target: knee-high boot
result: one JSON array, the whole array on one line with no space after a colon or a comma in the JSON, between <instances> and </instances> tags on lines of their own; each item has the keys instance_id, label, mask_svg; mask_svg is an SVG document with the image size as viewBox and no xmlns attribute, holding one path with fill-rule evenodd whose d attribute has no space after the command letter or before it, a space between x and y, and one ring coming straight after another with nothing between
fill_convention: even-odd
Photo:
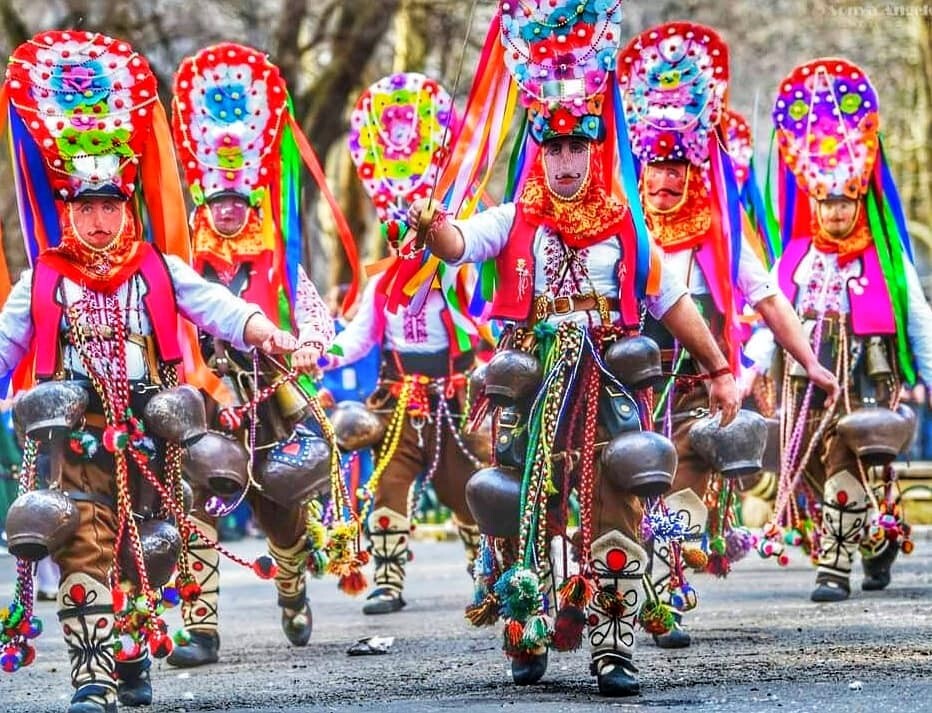
<instances>
[{"instance_id":1,"label":"knee-high boot","mask_svg":"<svg viewBox=\"0 0 932 713\"><path fill-rule=\"evenodd\" d=\"M822 517L819 549L817 559L818 565L816 581L816 589L812 592L811 599L818 602L832 602L847 599L850 594L850 574L853 557L861 541L867 518L867 494L859 478L845 469L828 477L825 483L822 507Z\"/></svg>"},{"instance_id":2,"label":"knee-high boot","mask_svg":"<svg viewBox=\"0 0 932 713\"><path fill-rule=\"evenodd\" d=\"M312 614L306 591L307 547L306 537L302 535L293 546L286 548L276 546L271 540L267 540L268 548L278 567L275 582L278 595L278 603L282 610L282 629L290 643L295 646L306 646L310 640L313 624Z\"/></svg>"},{"instance_id":3,"label":"knee-high boot","mask_svg":"<svg viewBox=\"0 0 932 713\"><path fill-rule=\"evenodd\" d=\"M115 640L112 596L108 586L83 573L74 573L67 576L60 584L58 595L58 614L71 664L71 676L75 692L67 713L117 713L117 687L113 646Z\"/></svg>"},{"instance_id":4,"label":"knee-high boot","mask_svg":"<svg viewBox=\"0 0 932 713\"><path fill-rule=\"evenodd\" d=\"M183 602L181 606L182 619L190 638L186 645L176 646L166 660L172 666L188 668L202 665L218 661L219 639L218 627L219 579L219 553L198 536L190 546L190 570L200 588L200 596L192 602ZM215 526L197 519L193 521L211 538L216 539L217 532Z\"/></svg>"},{"instance_id":5,"label":"knee-high boot","mask_svg":"<svg viewBox=\"0 0 932 713\"><path fill-rule=\"evenodd\" d=\"M371 512L368 523L370 546L374 564L374 580L375 586L363 608L364 614L383 614L398 611L406 605L402 595L406 566L410 558L409 540L410 536L410 523L407 517L386 507L381 507Z\"/></svg>"},{"instance_id":6,"label":"knee-high boot","mask_svg":"<svg viewBox=\"0 0 932 713\"><path fill-rule=\"evenodd\" d=\"M597 676L600 694L607 696L626 696L638 693L639 685L633 660L635 640L634 630L643 596L643 578L647 565L647 553L635 541L616 530L611 530L592 542L592 571L597 580L598 590L588 608L589 640L592 658L591 672Z\"/></svg>"}]
</instances>

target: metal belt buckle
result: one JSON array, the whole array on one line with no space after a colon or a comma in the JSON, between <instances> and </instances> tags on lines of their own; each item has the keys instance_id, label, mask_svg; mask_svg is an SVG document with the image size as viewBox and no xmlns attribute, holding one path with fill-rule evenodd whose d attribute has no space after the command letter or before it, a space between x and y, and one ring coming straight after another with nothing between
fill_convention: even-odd
<instances>
[{"instance_id":1,"label":"metal belt buckle","mask_svg":"<svg viewBox=\"0 0 932 713\"><path fill-rule=\"evenodd\" d=\"M551 301L551 307L554 315L565 315L575 311L575 304L572 296L559 296L553 298Z\"/></svg>"},{"instance_id":2,"label":"metal belt buckle","mask_svg":"<svg viewBox=\"0 0 932 713\"><path fill-rule=\"evenodd\" d=\"M140 395L144 395L153 391L159 391L162 387L156 384L148 384L144 382L138 381L133 383L132 392Z\"/></svg>"}]
</instances>

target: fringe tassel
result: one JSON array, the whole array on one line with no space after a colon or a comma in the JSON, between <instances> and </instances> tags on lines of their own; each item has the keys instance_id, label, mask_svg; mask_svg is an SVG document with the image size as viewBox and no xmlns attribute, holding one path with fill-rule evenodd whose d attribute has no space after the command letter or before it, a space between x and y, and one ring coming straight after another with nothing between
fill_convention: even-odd
<instances>
[{"instance_id":1,"label":"fringe tassel","mask_svg":"<svg viewBox=\"0 0 932 713\"><path fill-rule=\"evenodd\" d=\"M481 601L475 604L468 606L465 611L465 617L472 625L478 627L495 625L499 618L499 614L500 602L494 593L488 592Z\"/></svg>"},{"instance_id":2,"label":"fringe tassel","mask_svg":"<svg viewBox=\"0 0 932 713\"><path fill-rule=\"evenodd\" d=\"M553 647L559 651L575 651L581 647L586 623L586 617L583 610L574 606L570 605L562 607L556 616L552 640Z\"/></svg>"},{"instance_id":3,"label":"fringe tassel","mask_svg":"<svg viewBox=\"0 0 932 713\"><path fill-rule=\"evenodd\" d=\"M561 585L558 591L559 600L561 608L572 607L583 611L591 601L596 589L594 582L589 578L581 574L577 574L569 577Z\"/></svg>"}]
</instances>

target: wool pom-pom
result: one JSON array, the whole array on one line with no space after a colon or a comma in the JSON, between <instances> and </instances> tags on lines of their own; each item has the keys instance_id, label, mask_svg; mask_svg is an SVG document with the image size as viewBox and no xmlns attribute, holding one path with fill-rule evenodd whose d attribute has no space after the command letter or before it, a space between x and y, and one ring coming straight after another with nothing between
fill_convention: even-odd
<instances>
[{"instance_id":1,"label":"wool pom-pom","mask_svg":"<svg viewBox=\"0 0 932 713\"><path fill-rule=\"evenodd\" d=\"M586 623L586 616L582 610L574 606L565 606L559 610L555 620L552 641L553 647L559 651L575 651L581 647Z\"/></svg>"},{"instance_id":2,"label":"wool pom-pom","mask_svg":"<svg viewBox=\"0 0 932 713\"><path fill-rule=\"evenodd\" d=\"M674 627L675 621L675 615L671 608L667 605L655 600L646 602L642 607L639 616L639 621L643 629L648 633L656 635L662 635L667 633Z\"/></svg>"},{"instance_id":3,"label":"wool pom-pom","mask_svg":"<svg viewBox=\"0 0 932 713\"><path fill-rule=\"evenodd\" d=\"M262 579L266 580L274 578L278 572L278 567L273 559L269 555L264 555L259 557L253 562L252 567L253 571Z\"/></svg>"},{"instance_id":4,"label":"wool pom-pom","mask_svg":"<svg viewBox=\"0 0 932 713\"><path fill-rule=\"evenodd\" d=\"M499 610L500 604L498 599L493 592L489 592L478 602L467 607L465 611L465 617L472 625L477 627L494 625L499 620Z\"/></svg>"},{"instance_id":5,"label":"wool pom-pom","mask_svg":"<svg viewBox=\"0 0 932 713\"><path fill-rule=\"evenodd\" d=\"M746 527L735 527L726 534L726 549L725 554L728 559L733 563L738 561L744 557L755 547L756 541L755 535Z\"/></svg>"},{"instance_id":6,"label":"wool pom-pom","mask_svg":"<svg viewBox=\"0 0 932 713\"><path fill-rule=\"evenodd\" d=\"M521 648L520 644L524 633L524 627L522 623L514 619L510 619L506 621L503 631L503 639L505 652L511 654L519 652Z\"/></svg>"},{"instance_id":7,"label":"wool pom-pom","mask_svg":"<svg viewBox=\"0 0 932 713\"><path fill-rule=\"evenodd\" d=\"M170 636L164 635L152 637L149 642L149 650L152 656L158 659L167 657L173 651L173 642Z\"/></svg>"},{"instance_id":8,"label":"wool pom-pom","mask_svg":"<svg viewBox=\"0 0 932 713\"><path fill-rule=\"evenodd\" d=\"M731 569L731 564L728 558L723 554L714 552L709 555L707 567L705 571L716 576L716 577L723 578L727 576Z\"/></svg>"},{"instance_id":9,"label":"wool pom-pom","mask_svg":"<svg viewBox=\"0 0 932 713\"><path fill-rule=\"evenodd\" d=\"M560 587L558 592L559 600L561 607L570 607L580 609L584 609L591 601L596 589L594 582L589 578L581 574L577 574L571 576L564 581Z\"/></svg>"},{"instance_id":10,"label":"wool pom-pom","mask_svg":"<svg viewBox=\"0 0 932 713\"><path fill-rule=\"evenodd\" d=\"M539 579L533 571L516 566L504 573L495 584L494 590L501 603L501 614L508 618L524 621L540 610L542 605L542 600L539 588Z\"/></svg>"},{"instance_id":11,"label":"wool pom-pom","mask_svg":"<svg viewBox=\"0 0 932 713\"><path fill-rule=\"evenodd\" d=\"M538 614L531 617L525 624L521 641L522 648L529 650L536 649L549 643L551 636L551 628L549 618L541 614Z\"/></svg>"},{"instance_id":12,"label":"wool pom-pom","mask_svg":"<svg viewBox=\"0 0 932 713\"><path fill-rule=\"evenodd\" d=\"M340 577L338 581L338 588L343 592L351 596L356 596L365 591L368 585L365 577L360 570L357 568Z\"/></svg>"},{"instance_id":13,"label":"wool pom-pom","mask_svg":"<svg viewBox=\"0 0 932 713\"><path fill-rule=\"evenodd\" d=\"M682 555L684 563L691 569L698 571L704 571L708 562L708 555L700 548L696 547L682 548Z\"/></svg>"}]
</instances>

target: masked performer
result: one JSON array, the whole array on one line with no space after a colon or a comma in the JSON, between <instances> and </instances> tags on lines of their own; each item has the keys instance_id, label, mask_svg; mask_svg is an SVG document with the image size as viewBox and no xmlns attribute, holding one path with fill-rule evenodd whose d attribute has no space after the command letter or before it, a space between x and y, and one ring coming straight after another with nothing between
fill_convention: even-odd
<instances>
[{"instance_id":1,"label":"masked performer","mask_svg":"<svg viewBox=\"0 0 932 713\"><path fill-rule=\"evenodd\" d=\"M477 472L468 486L471 507L484 534L495 536L503 557L483 557L483 572L493 586L468 616L485 624L499 613L506 619L504 638L516 684L534 683L545 674L548 648L577 648L588 624L592 671L604 696L629 696L640 690L634 665L634 627L643 603L647 556L639 541L641 509L637 494L655 496L669 487L676 458L670 440L651 432L644 385L659 374L659 365L643 359L645 340L638 335L643 307L675 334L709 373L711 410L721 410L726 425L737 411L737 391L729 366L678 278L652 260L651 245L636 197L636 181L614 72L620 39L621 2L502 2L487 40L464 125L455 145L449 175L456 207L458 184L468 185L472 174L494 163L496 141L518 93L529 119L513 158L516 199L465 220L450 221L443 210L420 200L411 205L409 221L426 226L426 243L433 255L454 264L493 260L492 316L508 323L486 372L484 393L497 407L494 419L496 467ZM570 491L579 492L580 530L575 549L582 572L567 578L555 596L549 550L552 535L565 534ZM653 601L641 613L648 616L660 610ZM511 567L503 549L517 550ZM618 165L624 188L612 179ZM437 194L445 196L446 182L440 181ZM471 121L484 115L490 126Z\"/></svg>"},{"instance_id":2,"label":"masked performer","mask_svg":"<svg viewBox=\"0 0 932 713\"><path fill-rule=\"evenodd\" d=\"M471 268L442 268L430 289L410 305L400 306L387 289L410 264L391 256L388 269L368 282L356 317L335 340L329 367L348 365L363 357L374 345L383 348L378 388L368 399L367 408L378 417L366 442L346 443L350 447L376 446L376 465L368 484L368 533L375 571L374 585L362 610L367 614L392 613L405 606L403 591L413 518L424 486L431 483L441 503L450 508L471 569L480 537L465 500L465 485L472 473L483 465L475 452L478 444L472 435L460 433L465 422L467 374L475 366L476 324L466 310L474 280ZM352 114L349 147L359 175L374 204L393 254L408 227L404 222L409 201L428 195L441 162L452 116L452 99L438 83L418 73L396 73L375 83L361 95ZM371 419L363 413L350 414L351 404L346 404L333 416L338 435L355 419Z\"/></svg>"},{"instance_id":3,"label":"masked performer","mask_svg":"<svg viewBox=\"0 0 932 713\"><path fill-rule=\"evenodd\" d=\"M781 289L794 304L822 364L838 376L842 395L837 405L826 402L820 387L791 355L786 355L782 387L782 472L776 500L776 520L765 545L778 552L781 538L805 541L818 568L812 601L831 602L849 598L852 559L860 547L865 574L862 589L882 589L890 583L890 569L899 548L910 551L909 529L900 516L891 469L883 467L875 482L870 466L885 466L907 446L915 424L912 412L898 403L901 384L913 382L917 373L928 383L932 373L932 311L923 297L914 265L901 204L880 142L878 95L863 70L844 59L817 59L797 67L781 82L773 113L779 151L780 215L784 249L776 269ZM747 350L762 370L770 364L773 349L761 332L762 341Z\"/></svg>"},{"instance_id":4,"label":"masked performer","mask_svg":"<svg viewBox=\"0 0 932 713\"><path fill-rule=\"evenodd\" d=\"M150 655L166 656L173 644L159 615L163 607L197 595L186 543L198 530L180 505L182 447L153 438L170 425L149 416L152 401L184 378L217 394L219 385L196 355L196 340L181 318L244 351L257 346L268 352L292 351L298 343L253 306L200 277L186 262L189 245L167 120L159 103L155 78L146 60L124 42L85 31L44 31L13 51L5 82L20 216L32 265L12 289L0 315L0 371L20 366L41 383L19 400L15 414L27 434L25 480L34 479L37 438L51 453L56 490L23 495L28 512L30 498L55 498L53 510L39 508L37 521L13 523L16 543L50 550L61 570L58 604L75 690L69 713L115 713L118 699L129 706L151 703ZM32 599L21 565L19 594L27 619ZM22 660L6 660L8 669L31 661L30 645L21 642ZM178 559L179 573L174 586L163 589ZM155 553L159 566L150 558L152 543L165 550ZM56 434L66 428L68 449ZM196 391L189 391L202 410L204 405ZM218 454L233 443L221 439Z\"/></svg>"},{"instance_id":5,"label":"masked performer","mask_svg":"<svg viewBox=\"0 0 932 713\"><path fill-rule=\"evenodd\" d=\"M183 61L175 77L172 119L176 147L195 206L192 237L195 269L207 279L225 286L230 292L261 306L265 315L296 331L301 346L292 356L292 368L310 370L334 337L333 324L324 302L302 267L302 238L295 200L300 190L295 173L299 165L286 85L278 70L263 53L240 45L225 43L204 49ZM254 425L248 417L229 420L230 411L217 413L218 423L242 440L255 427L260 488L250 487L247 497L277 566L276 584L283 632L292 645L305 646L312 633L312 615L306 592L308 545L305 501L326 485L323 478L273 482L279 476L265 464L286 458L305 460L302 466L310 471L308 431L298 424L308 415L308 397L299 383L279 385L273 398L261 406ZM216 551L197 541L199 600L182 606L183 619L191 640L174 651L167 661L174 666L189 667L218 661L219 556ZM209 363L245 404L259 390L276 385L282 374L266 362L254 379L251 357L206 334L201 344ZM207 532L216 532L218 510L205 510L210 493L196 492L196 516Z\"/></svg>"},{"instance_id":6,"label":"masked performer","mask_svg":"<svg viewBox=\"0 0 932 713\"><path fill-rule=\"evenodd\" d=\"M633 150L641 166L641 198L651 234L663 251L665 268L674 272L684 281L718 343L737 371L742 336L739 316L744 303L758 311L779 342L805 367L808 377L831 392L836 388L832 375L819 364L788 301L779 292L748 240L743 237L737 186L730 160L717 133L728 79L728 47L713 29L686 22L673 22L643 31L621 52L619 70ZM718 453L705 452L690 434L705 416L708 393L698 364L659 321L648 316L644 330L660 345L665 373L673 375L655 407L659 427L675 442L678 457L676 477L665 506L686 518L691 540L708 540L707 566L723 575L730 566L729 553L736 556L747 548L727 547L726 539L751 542L749 534L734 523L732 481L718 481L709 489ZM688 646L691 638L681 624L682 613L696 604L695 592L685 583L679 554L660 540L654 542L653 583L678 608L676 626L667 634L653 637L659 646L670 649ZM729 436L752 450L764 444L747 429ZM747 412L741 412L751 425L762 420ZM744 457L736 453L730 456L734 462Z\"/></svg>"}]
</instances>

